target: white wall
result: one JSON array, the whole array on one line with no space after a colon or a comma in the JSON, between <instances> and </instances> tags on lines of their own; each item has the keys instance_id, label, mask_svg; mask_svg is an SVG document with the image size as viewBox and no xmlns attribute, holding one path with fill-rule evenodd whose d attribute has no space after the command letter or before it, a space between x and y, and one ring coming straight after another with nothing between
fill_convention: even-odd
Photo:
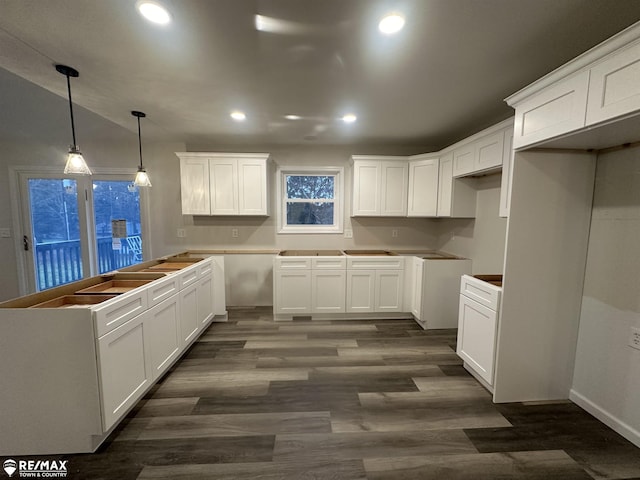
<instances>
[{"instance_id":1,"label":"white wall","mask_svg":"<svg viewBox=\"0 0 640 480\"><path fill-rule=\"evenodd\" d=\"M640 233L640 147L599 155L597 163L596 178L583 299L572 393L572 399L609 424L614 425L640 447L640 351L627 346L631 326L640 328Z\"/></svg>"},{"instance_id":2,"label":"white wall","mask_svg":"<svg viewBox=\"0 0 640 480\"><path fill-rule=\"evenodd\" d=\"M504 260L507 218L498 217L500 194L501 174L493 174L475 179L477 188L476 219L441 219L438 249L461 256L473 259L473 274L495 274L502 273Z\"/></svg>"}]
</instances>

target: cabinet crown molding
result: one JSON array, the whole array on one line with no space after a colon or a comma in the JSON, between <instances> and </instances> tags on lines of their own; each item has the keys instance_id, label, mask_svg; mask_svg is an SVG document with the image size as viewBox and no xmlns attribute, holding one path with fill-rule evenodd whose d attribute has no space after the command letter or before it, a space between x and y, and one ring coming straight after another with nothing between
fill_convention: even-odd
<instances>
[{"instance_id":1,"label":"cabinet crown molding","mask_svg":"<svg viewBox=\"0 0 640 480\"><path fill-rule=\"evenodd\" d=\"M182 158L187 157L192 158L196 157L205 158L239 158L264 159L268 159L271 155L268 153L248 153L226 152L174 152L177 157Z\"/></svg>"}]
</instances>

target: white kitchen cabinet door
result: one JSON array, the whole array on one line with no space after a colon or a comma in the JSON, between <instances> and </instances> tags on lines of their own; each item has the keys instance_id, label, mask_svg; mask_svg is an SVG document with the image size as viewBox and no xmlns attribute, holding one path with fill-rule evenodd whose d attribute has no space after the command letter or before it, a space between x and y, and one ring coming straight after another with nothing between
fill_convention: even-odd
<instances>
[{"instance_id":1,"label":"white kitchen cabinet door","mask_svg":"<svg viewBox=\"0 0 640 480\"><path fill-rule=\"evenodd\" d=\"M640 110L640 43L612 54L606 59L591 68L589 86L586 121L586 125L591 125Z\"/></svg>"},{"instance_id":2,"label":"white kitchen cabinet door","mask_svg":"<svg viewBox=\"0 0 640 480\"><path fill-rule=\"evenodd\" d=\"M237 159L238 191L238 215L268 215L267 189L267 180L266 161L253 159Z\"/></svg>"},{"instance_id":3,"label":"white kitchen cabinet door","mask_svg":"<svg viewBox=\"0 0 640 480\"><path fill-rule=\"evenodd\" d=\"M475 167L476 147L476 143L472 142L455 149L453 153L453 176L455 177L465 175L473 172Z\"/></svg>"},{"instance_id":4,"label":"white kitchen cabinet door","mask_svg":"<svg viewBox=\"0 0 640 480\"><path fill-rule=\"evenodd\" d=\"M276 284L274 287L275 297L275 314L301 315L309 315L311 312L311 270L277 270L275 277Z\"/></svg>"},{"instance_id":5,"label":"white kitchen cabinet door","mask_svg":"<svg viewBox=\"0 0 640 480\"><path fill-rule=\"evenodd\" d=\"M439 161L439 176L438 191L437 216L441 216L446 217L451 216L452 194L453 174L453 152L449 152L441 157Z\"/></svg>"},{"instance_id":6,"label":"white kitchen cabinet door","mask_svg":"<svg viewBox=\"0 0 640 480\"><path fill-rule=\"evenodd\" d=\"M412 161L409 164L409 188L408 197L407 216L412 217L427 217L436 216L438 212L438 191L439 169L439 158L428 159Z\"/></svg>"},{"instance_id":7,"label":"white kitchen cabinet door","mask_svg":"<svg viewBox=\"0 0 640 480\"><path fill-rule=\"evenodd\" d=\"M343 268L342 270L318 270L312 272L312 290L311 294L312 306L312 313L344 313L346 308L346 272Z\"/></svg>"},{"instance_id":8,"label":"white kitchen cabinet door","mask_svg":"<svg viewBox=\"0 0 640 480\"><path fill-rule=\"evenodd\" d=\"M375 312L402 312L403 286L403 282L404 272L400 270L379 270L375 272L375 291L374 296L375 300L374 309Z\"/></svg>"},{"instance_id":9,"label":"white kitchen cabinet door","mask_svg":"<svg viewBox=\"0 0 640 480\"><path fill-rule=\"evenodd\" d=\"M212 158L209 162L211 202L211 215L234 215L238 214L238 163L236 158Z\"/></svg>"},{"instance_id":10,"label":"white kitchen cabinet door","mask_svg":"<svg viewBox=\"0 0 640 480\"><path fill-rule=\"evenodd\" d=\"M375 305L375 292L376 274L375 270L355 270L351 271L347 270L347 285L346 312L351 313L373 312Z\"/></svg>"},{"instance_id":11,"label":"white kitchen cabinet door","mask_svg":"<svg viewBox=\"0 0 640 480\"><path fill-rule=\"evenodd\" d=\"M475 187L473 178L453 178L453 163L454 155L452 151L440 157L439 166L438 201L437 212L437 216L442 217L452 217L471 218L475 217L476 207L476 199L477 191Z\"/></svg>"},{"instance_id":12,"label":"white kitchen cabinet door","mask_svg":"<svg viewBox=\"0 0 640 480\"><path fill-rule=\"evenodd\" d=\"M472 367L475 372L491 386L493 386L493 380L495 357L495 350L497 323L497 312L490 309L463 295L460 295L459 316L457 344L457 354Z\"/></svg>"},{"instance_id":13,"label":"white kitchen cabinet door","mask_svg":"<svg viewBox=\"0 0 640 480\"><path fill-rule=\"evenodd\" d=\"M191 157L180 157L180 164L181 196L182 214L187 215L209 215L211 212L210 193L209 176L209 159L201 157L189 158Z\"/></svg>"},{"instance_id":14,"label":"white kitchen cabinet door","mask_svg":"<svg viewBox=\"0 0 640 480\"><path fill-rule=\"evenodd\" d=\"M407 203L408 169L408 165L406 161L383 161L381 165L380 216L391 216L398 217L407 215Z\"/></svg>"},{"instance_id":15,"label":"white kitchen cabinet door","mask_svg":"<svg viewBox=\"0 0 640 480\"><path fill-rule=\"evenodd\" d=\"M182 351L182 344L180 336L180 325L181 313L178 295L174 295L148 310L144 315L144 345L148 356L150 377L153 382L165 372Z\"/></svg>"},{"instance_id":16,"label":"white kitchen cabinet door","mask_svg":"<svg viewBox=\"0 0 640 480\"><path fill-rule=\"evenodd\" d=\"M478 140L476 144L476 150L474 167L474 171L483 171L501 166L503 162L504 138L504 131L501 131Z\"/></svg>"},{"instance_id":17,"label":"white kitchen cabinet door","mask_svg":"<svg viewBox=\"0 0 640 480\"><path fill-rule=\"evenodd\" d=\"M499 214L500 217L508 217L511 195L512 176L511 172L514 159L513 140L513 130L508 130L505 134L503 160L500 195Z\"/></svg>"},{"instance_id":18,"label":"white kitchen cabinet door","mask_svg":"<svg viewBox=\"0 0 640 480\"><path fill-rule=\"evenodd\" d=\"M354 161L353 174L353 195L352 212L353 216L380 216L381 200L380 192L382 165L380 161L372 161L359 160Z\"/></svg>"},{"instance_id":19,"label":"white kitchen cabinet door","mask_svg":"<svg viewBox=\"0 0 640 480\"><path fill-rule=\"evenodd\" d=\"M215 310L214 303L214 283L212 274L208 274L199 280L197 297L198 305L197 309L198 321L200 325L200 329L204 327L214 315Z\"/></svg>"},{"instance_id":20,"label":"white kitchen cabinet door","mask_svg":"<svg viewBox=\"0 0 640 480\"><path fill-rule=\"evenodd\" d=\"M585 121L589 80L589 71L585 71L549 86L538 93L515 106L514 148L518 149L576 130L585 126Z\"/></svg>"},{"instance_id":21,"label":"white kitchen cabinet door","mask_svg":"<svg viewBox=\"0 0 640 480\"><path fill-rule=\"evenodd\" d=\"M147 365L144 342L145 332L144 322L145 314L132 319L96 340L99 369L100 393L102 405L104 431L108 431L137 401L151 383L151 375Z\"/></svg>"},{"instance_id":22,"label":"white kitchen cabinet door","mask_svg":"<svg viewBox=\"0 0 640 480\"><path fill-rule=\"evenodd\" d=\"M412 293L411 312L417 320L422 321L423 286L424 259L414 257L413 259L412 286L411 284Z\"/></svg>"},{"instance_id":23,"label":"white kitchen cabinet door","mask_svg":"<svg viewBox=\"0 0 640 480\"><path fill-rule=\"evenodd\" d=\"M188 345L196 336L201 325L198 314L198 284L194 284L180 291L179 295L180 303L180 333L181 341L183 346Z\"/></svg>"}]
</instances>

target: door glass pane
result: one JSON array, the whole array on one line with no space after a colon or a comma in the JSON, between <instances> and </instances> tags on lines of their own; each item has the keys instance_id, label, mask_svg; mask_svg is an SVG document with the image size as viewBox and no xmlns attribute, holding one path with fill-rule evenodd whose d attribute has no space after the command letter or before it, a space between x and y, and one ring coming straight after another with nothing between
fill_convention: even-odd
<instances>
[{"instance_id":1,"label":"door glass pane","mask_svg":"<svg viewBox=\"0 0 640 480\"><path fill-rule=\"evenodd\" d=\"M31 247L33 252L36 283L36 287L38 291L64 284L81 279L83 275L77 195L77 185L75 180L69 179L28 178L29 202L32 230Z\"/></svg>"},{"instance_id":2,"label":"door glass pane","mask_svg":"<svg viewBox=\"0 0 640 480\"><path fill-rule=\"evenodd\" d=\"M138 189L129 181L111 181L93 180L93 199L97 246L98 268L99 273L103 273L141 262L143 257L142 252L142 238L140 214L140 198Z\"/></svg>"}]
</instances>

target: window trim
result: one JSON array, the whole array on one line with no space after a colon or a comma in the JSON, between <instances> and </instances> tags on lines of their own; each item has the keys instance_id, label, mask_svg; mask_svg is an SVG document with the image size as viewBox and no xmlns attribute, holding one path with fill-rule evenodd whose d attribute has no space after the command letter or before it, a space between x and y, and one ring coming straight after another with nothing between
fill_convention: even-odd
<instances>
[{"instance_id":1,"label":"window trim","mask_svg":"<svg viewBox=\"0 0 640 480\"><path fill-rule=\"evenodd\" d=\"M317 167L305 166L279 166L277 172L277 218L278 234L343 234L344 187L344 167L321 166ZM288 175L331 175L335 177L334 184L334 225L297 225L295 226L286 224L286 209L287 205L286 190L286 184L285 177Z\"/></svg>"}]
</instances>

